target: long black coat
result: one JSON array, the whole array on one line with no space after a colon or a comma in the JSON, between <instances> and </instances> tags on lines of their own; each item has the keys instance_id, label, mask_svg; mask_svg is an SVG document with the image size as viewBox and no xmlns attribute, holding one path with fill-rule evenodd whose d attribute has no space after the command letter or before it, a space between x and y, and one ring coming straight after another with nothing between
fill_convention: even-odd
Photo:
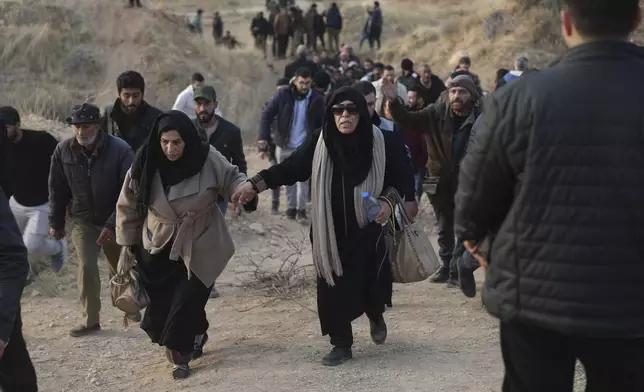
<instances>
[{"instance_id":1,"label":"long black coat","mask_svg":"<svg viewBox=\"0 0 644 392\"><path fill-rule=\"evenodd\" d=\"M391 306L392 282L389 261L386 257L384 242L381 237L382 229L378 224L372 223L363 228L359 228L354 208L353 189L345 180L340 171L334 170L331 187L331 203L338 248L344 272L342 277L334 277L335 287L329 286L324 279L318 279L317 291L318 311L323 335L332 331L335 325L352 321L366 312L375 314L382 313L385 305ZM320 133L319 129L286 160L282 164L274 166L259 173L269 189L283 185L290 185L307 180L311 177L313 157ZM411 174L405 160L404 151L395 140L392 132L383 132L386 152L386 166L383 190L391 187L396 188L400 194L408 194L413 191L408 188L413 185Z\"/></svg>"}]
</instances>

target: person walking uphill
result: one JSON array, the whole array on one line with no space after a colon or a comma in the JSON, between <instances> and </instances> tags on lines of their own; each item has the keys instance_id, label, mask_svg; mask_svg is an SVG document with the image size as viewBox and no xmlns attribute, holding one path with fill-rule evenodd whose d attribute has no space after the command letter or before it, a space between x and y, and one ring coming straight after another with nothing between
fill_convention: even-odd
<instances>
[{"instance_id":1,"label":"person walking uphill","mask_svg":"<svg viewBox=\"0 0 644 392\"><path fill-rule=\"evenodd\" d=\"M144 78L138 72L132 71L127 71L118 76L116 84L119 95L114 104L106 107L104 113L102 120L102 127L108 134L116 136L126 141L135 152L140 147L147 139L152 125L155 119L163 111L150 105L144 100L145 86Z\"/></svg>"},{"instance_id":2,"label":"person walking uphill","mask_svg":"<svg viewBox=\"0 0 644 392\"><path fill-rule=\"evenodd\" d=\"M326 29L328 40L329 50L334 53L340 51L340 34L342 30L343 24L342 14L341 13L336 2L332 2L330 6L326 13Z\"/></svg>"},{"instance_id":3,"label":"person walking uphill","mask_svg":"<svg viewBox=\"0 0 644 392\"><path fill-rule=\"evenodd\" d=\"M84 324L70 332L71 337L79 337L100 331L101 283L98 262L99 253L101 247L110 265L110 277L115 274L120 252L120 248L114 240L116 202L127 171L131 165L133 154L132 150L126 142L116 137L106 134L100 127L100 109L92 104L85 104L73 106L71 116L67 118L67 123L74 127L75 136L59 143L52 156L49 180L49 197L50 213L49 217L50 235L56 239L61 239L66 236L65 225L68 211L73 223L71 238L79 258L78 287L85 318ZM128 319L132 321L140 321L140 314L128 314Z\"/></svg>"},{"instance_id":4,"label":"person walking uphill","mask_svg":"<svg viewBox=\"0 0 644 392\"><path fill-rule=\"evenodd\" d=\"M7 392L38 392L36 374L23 337L20 304L20 299L29 271L29 267L27 251L22 241L20 230L11 212L8 201L2 187L4 183L0 183L0 327L0 390ZM0 158L5 153L9 142L5 126L0 119ZM0 175L7 170L4 164L0 163Z\"/></svg>"},{"instance_id":5,"label":"person walking uphill","mask_svg":"<svg viewBox=\"0 0 644 392\"><path fill-rule=\"evenodd\" d=\"M639 87L644 81L644 49L627 41L641 21L639 0L563 0L561 19L563 37L570 49L552 67L525 75L489 96L482 117L475 127L476 137L461 167L456 214L456 232L478 259L489 264L482 294L486 309L500 320L500 342L505 368L503 392L573 391L576 360L585 366L587 392L644 391L644 264L641 257L641 245L644 241L644 167L642 113L644 94ZM488 260L484 259L476 246L485 237L493 237Z\"/></svg>"},{"instance_id":6,"label":"person walking uphill","mask_svg":"<svg viewBox=\"0 0 644 392\"><path fill-rule=\"evenodd\" d=\"M383 131L372 125L365 99L359 91L349 87L342 87L330 95L324 116L324 126L318 130L285 161L261 172L244 185L243 191L234 197L242 202L267 189L282 185L289 185L312 178L312 224L311 233L314 263L318 272L317 289L318 312L323 335L330 335L333 350L323 358L323 364L331 366L339 365L352 357L353 336L351 322L366 312L370 322L372 339L377 344L385 343L387 329L383 314L386 306L391 306L392 278L381 224L386 222L391 214L389 204L383 200L388 190L393 187L402 195L413 193L411 173L405 165L402 148L392 141L393 133ZM363 191L380 198L380 210L373 222L369 222L362 198Z\"/></svg>"},{"instance_id":7,"label":"person walking uphill","mask_svg":"<svg viewBox=\"0 0 644 392\"><path fill-rule=\"evenodd\" d=\"M59 272L68 261L68 246L66 240L56 240L49 237L49 229L48 220L49 210L48 201L49 197L48 182L51 158L59 141L46 131L35 131L21 128L20 115L14 107L0 107L0 121L6 125L7 143L2 153L7 159L6 171L9 179L9 185L5 190L5 194L9 198L9 204L23 237L24 244L31 255L47 257L54 272Z\"/></svg>"},{"instance_id":8,"label":"person walking uphill","mask_svg":"<svg viewBox=\"0 0 644 392\"><path fill-rule=\"evenodd\" d=\"M295 79L291 87L279 90L265 107L261 118L258 145L259 150L264 150L271 144L271 125L277 117L277 128L274 136L278 163L283 162L301 146L314 131L322 126L324 119L324 98L312 89L312 76L308 68L301 68L297 70ZM286 187L287 210L286 214L289 219L307 220L306 206L308 190L307 177L296 185L292 184Z\"/></svg>"},{"instance_id":9,"label":"person walking uphill","mask_svg":"<svg viewBox=\"0 0 644 392\"><path fill-rule=\"evenodd\" d=\"M448 87L449 101L432 104L419 111L407 111L403 102L398 96L396 86L387 79L383 78L382 92L390 103L389 110L394 121L405 129L422 132L426 135L428 153L427 168L428 177L423 186L427 193L438 221L439 228L438 239L441 267L429 280L435 283L448 282L450 286L456 287L458 283L456 264L451 262L455 245L454 224L454 199L458 183L458 172L460 163L465 154L472 131L472 127L480 113L478 92L474 83L469 77L462 75L452 80Z\"/></svg>"},{"instance_id":10,"label":"person walking uphill","mask_svg":"<svg viewBox=\"0 0 644 392\"><path fill-rule=\"evenodd\" d=\"M158 117L148 142L137 154L131 169L127 173L117 205L116 232L117 243L127 248L126 253L137 258L136 269L140 276L140 281L150 300L141 327L155 343L165 347L167 358L174 365L173 378L180 379L190 375L189 361L200 356L208 338L205 308L211 288L233 254L235 249L224 219L217 209L217 199L221 195L228 199L247 181L246 176L230 163L213 147L203 142L190 119L183 112L171 111Z\"/></svg>"}]
</instances>

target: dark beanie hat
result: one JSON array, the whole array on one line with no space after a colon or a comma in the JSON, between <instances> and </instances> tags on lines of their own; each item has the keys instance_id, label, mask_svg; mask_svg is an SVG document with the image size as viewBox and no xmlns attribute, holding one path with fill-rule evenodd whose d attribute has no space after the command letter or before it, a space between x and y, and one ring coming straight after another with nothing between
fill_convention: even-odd
<instances>
[{"instance_id":1,"label":"dark beanie hat","mask_svg":"<svg viewBox=\"0 0 644 392\"><path fill-rule=\"evenodd\" d=\"M0 120L6 125L13 126L20 122L20 117L18 111L14 108L10 106L4 106L0 108Z\"/></svg>"},{"instance_id":2,"label":"dark beanie hat","mask_svg":"<svg viewBox=\"0 0 644 392\"><path fill-rule=\"evenodd\" d=\"M402 70L408 71L412 71L413 69L414 64L412 60L407 58L406 58L401 61L401 66Z\"/></svg>"},{"instance_id":3,"label":"dark beanie hat","mask_svg":"<svg viewBox=\"0 0 644 392\"><path fill-rule=\"evenodd\" d=\"M447 86L448 88L457 87L465 88L472 96L476 101L479 97L478 90L472 78L466 75L459 75L449 81Z\"/></svg>"},{"instance_id":4,"label":"dark beanie hat","mask_svg":"<svg viewBox=\"0 0 644 392\"><path fill-rule=\"evenodd\" d=\"M315 75L313 79L313 84L318 88L324 90L326 90L331 82L331 79L328 73L324 71L320 71L315 74Z\"/></svg>"},{"instance_id":5,"label":"dark beanie hat","mask_svg":"<svg viewBox=\"0 0 644 392\"><path fill-rule=\"evenodd\" d=\"M281 78L279 79L278 80L276 86L288 86L290 83L290 79L286 78Z\"/></svg>"}]
</instances>

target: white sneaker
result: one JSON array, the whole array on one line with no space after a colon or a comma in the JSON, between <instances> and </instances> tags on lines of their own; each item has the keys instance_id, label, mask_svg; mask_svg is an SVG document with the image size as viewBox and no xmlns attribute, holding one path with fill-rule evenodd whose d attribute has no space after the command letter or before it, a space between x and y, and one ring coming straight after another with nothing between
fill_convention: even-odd
<instances>
[{"instance_id":1,"label":"white sneaker","mask_svg":"<svg viewBox=\"0 0 644 392\"><path fill-rule=\"evenodd\" d=\"M63 240L59 240L62 248L60 252L50 257L50 262L52 270L56 273L60 272L65 265L67 264L69 256L68 253L68 245L66 239L61 239Z\"/></svg>"}]
</instances>

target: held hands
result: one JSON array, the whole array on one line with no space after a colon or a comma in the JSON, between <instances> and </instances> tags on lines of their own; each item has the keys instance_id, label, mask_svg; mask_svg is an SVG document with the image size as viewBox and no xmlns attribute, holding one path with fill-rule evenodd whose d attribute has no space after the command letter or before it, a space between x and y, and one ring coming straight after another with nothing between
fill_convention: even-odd
<instances>
[{"instance_id":1,"label":"held hands","mask_svg":"<svg viewBox=\"0 0 644 392\"><path fill-rule=\"evenodd\" d=\"M258 195L250 181L247 181L237 186L231 198L231 201L234 205L245 204L251 201L251 200Z\"/></svg>"},{"instance_id":2,"label":"held hands","mask_svg":"<svg viewBox=\"0 0 644 392\"><path fill-rule=\"evenodd\" d=\"M65 229L55 230L57 229L50 228L49 231L49 235L55 239L58 240L60 240L64 238L66 234Z\"/></svg>"},{"instance_id":3,"label":"held hands","mask_svg":"<svg viewBox=\"0 0 644 392\"><path fill-rule=\"evenodd\" d=\"M392 212L388 202L382 201L380 201L380 212L376 215L375 222L381 225L385 224L388 220L390 217Z\"/></svg>"},{"instance_id":4,"label":"held hands","mask_svg":"<svg viewBox=\"0 0 644 392\"><path fill-rule=\"evenodd\" d=\"M384 96L390 101L395 101L398 95L396 83L394 83L388 80L383 78L382 81L381 89Z\"/></svg>"}]
</instances>

